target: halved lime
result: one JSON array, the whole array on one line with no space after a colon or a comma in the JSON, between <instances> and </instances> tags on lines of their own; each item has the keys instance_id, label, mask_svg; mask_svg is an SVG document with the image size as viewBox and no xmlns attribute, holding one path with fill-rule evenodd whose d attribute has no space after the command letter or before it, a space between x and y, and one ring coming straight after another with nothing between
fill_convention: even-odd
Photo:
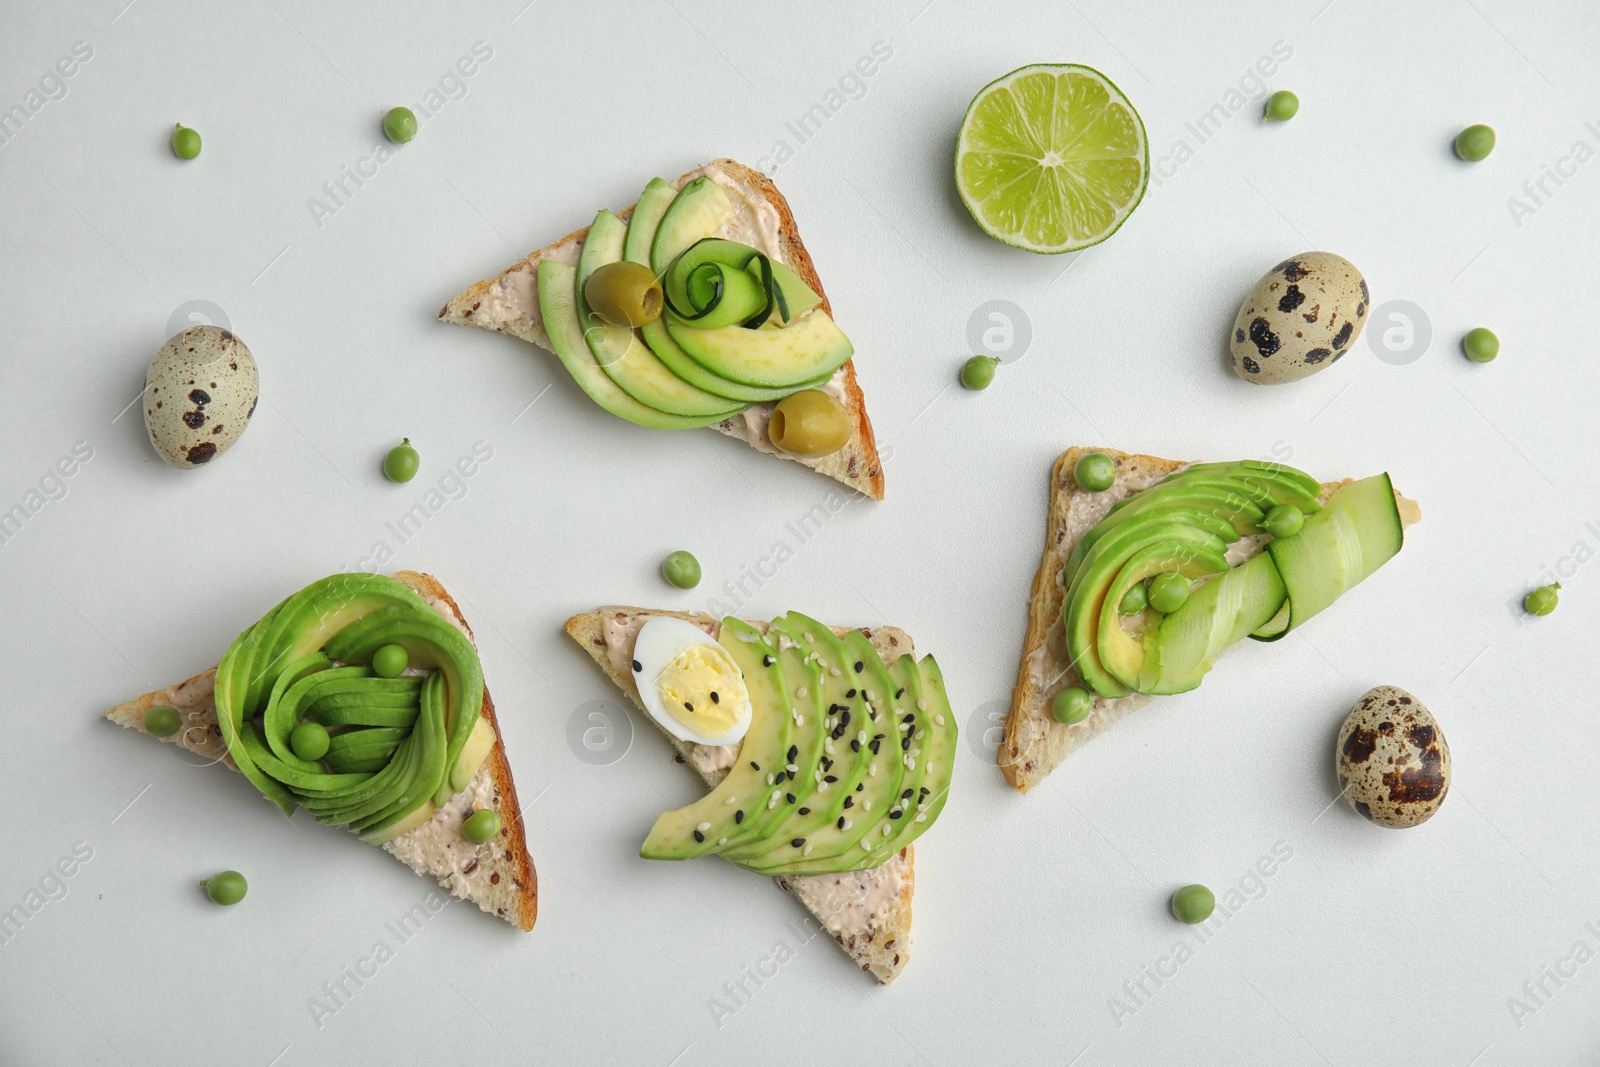
<instances>
[{"instance_id":1,"label":"halved lime","mask_svg":"<svg viewBox=\"0 0 1600 1067\"><path fill-rule=\"evenodd\" d=\"M1039 64L1020 68L987 85L971 102L961 125L955 160L955 180L964 203L986 233L1005 243L1037 253L1068 253L1096 244L1116 231L1141 200L1148 180L1148 150L1142 120L1127 98L1106 76L1089 67L1072 64Z\"/></svg>"}]
</instances>

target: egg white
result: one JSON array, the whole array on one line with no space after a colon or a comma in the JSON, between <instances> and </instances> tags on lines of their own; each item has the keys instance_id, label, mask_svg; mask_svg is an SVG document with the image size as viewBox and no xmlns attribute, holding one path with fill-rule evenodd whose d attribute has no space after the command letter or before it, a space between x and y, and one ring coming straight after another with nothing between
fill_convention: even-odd
<instances>
[{"instance_id":1,"label":"egg white","mask_svg":"<svg viewBox=\"0 0 1600 1067\"><path fill-rule=\"evenodd\" d=\"M631 664L641 703L654 720L671 735L685 741L710 746L730 745L742 740L749 728L752 714L749 693L738 670L720 644L698 627L684 620L668 617L653 617L642 626L635 640ZM721 700L717 710L733 717L734 725L721 733L699 733L668 711L655 681L680 654L693 646L705 646L727 661L732 674L729 685L717 692Z\"/></svg>"}]
</instances>

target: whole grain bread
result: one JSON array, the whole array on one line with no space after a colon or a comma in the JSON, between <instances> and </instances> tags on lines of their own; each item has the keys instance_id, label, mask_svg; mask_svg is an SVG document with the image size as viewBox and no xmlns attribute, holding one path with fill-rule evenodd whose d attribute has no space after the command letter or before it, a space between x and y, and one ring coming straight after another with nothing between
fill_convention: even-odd
<instances>
[{"instance_id":1,"label":"whole grain bread","mask_svg":"<svg viewBox=\"0 0 1600 1067\"><path fill-rule=\"evenodd\" d=\"M819 460L806 460L778 450L740 414L715 425L715 429L771 455L800 462L874 499L883 499L884 483L882 465L852 359L843 366L844 405L852 422L852 435L843 449ZM589 228L584 226L510 266L494 278L477 282L446 303L437 316L443 321L509 334L550 351L550 338L536 315L509 319L491 313L493 289L508 276L535 267L541 259L554 254L574 261ZM791 208L772 181L759 171L727 158L711 162L775 209L779 218L780 257L821 297L820 309L831 315L832 309L814 264L801 239ZM695 167L671 184L679 189L704 169ZM634 204L616 213L624 219L631 218Z\"/></svg>"},{"instance_id":2,"label":"whole grain bread","mask_svg":"<svg viewBox=\"0 0 1600 1067\"><path fill-rule=\"evenodd\" d=\"M797 898L861 969L885 985L895 980L908 961L914 884L914 847L909 845L878 868L838 874L776 877L777 884ZM615 669L606 636L607 618L626 627L650 617L664 616L689 621L715 637L721 621L707 615L614 606L572 616L563 628L596 662L642 713L643 709L631 671ZM887 664L915 652L910 637L894 626L861 630ZM697 746L662 731L677 752L677 759L699 772L708 788L714 788L726 774L726 769L711 769L695 758ZM881 906L864 908L862 903L875 896L883 899ZM751 626L765 632L766 622L750 621ZM849 627L831 627L838 635L849 631Z\"/></svg>"},{"instance_id":3,"label":"whole grain bread","mask_svg":"<svg viewBox=\"0 0 1600 1067\"><path fill-rule=\"evenodd\" d=\"M1081 681L1071 666L1065 641L1063 567L1083 534L1099 522L1114 504L1188 465L1184 462L1099 448L1071 448L1058 457L1051 472L1050 503L1045 551L1032 585L1027 631L1012 703L997 758L1005 776L1022 793L1036 785L1075 750L1122 717L1155 698L1136 693L1117 699L1095 697L1089 718L1070 726L1057 722L1050 709L1056 692ZM1103 452L1116 462L1116 479L1110 488L1097 493L1078 486L1072 474L1079 457L1090 452ZM1396 492L1402 524L1406 527L1420 520L1420 507ZM1345 482L1323 483L1323 501Z\"/></svg>"},{"instance_id":4,"label":"whole grain bread","mask_svg":"<svg viewBox=\"0 0 1600 1067\"><path fill-rule=\"evenodd\" d=\"M537 878L525 839L523 820L492 698L485 686L481 715L496 732L495 744L468 789L456 795L427 822L382 846L420 874L434 877L453 894L499 916L525 932L532 929L537 915ZM237 769L228 754L216 718L213 694L215 666L185 681L132 699L105 712L105 717L122 726L144 732L144 715L153 705L169 705L180 711L180 730L161 740L178 745L205 759ZM471 631L450 593L432 575L402 570L392 576L452 615L471 638ZM499 813L503 829L488 842L475 846L460 835L459 828L472 800Z\"/></svg>"}]
</instances>

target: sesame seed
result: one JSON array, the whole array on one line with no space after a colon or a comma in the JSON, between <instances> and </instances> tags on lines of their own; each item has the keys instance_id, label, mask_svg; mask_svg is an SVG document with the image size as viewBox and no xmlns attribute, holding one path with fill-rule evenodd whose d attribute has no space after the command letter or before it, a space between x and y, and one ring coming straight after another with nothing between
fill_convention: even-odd
<instances>
[{"instance_id":1,"label":"sesame seed","mask_svg":"<svg viewBox=\"0 0 1600 1067\"><path fill-rule=\"evenodd\" d=\"M840 717L839 722L840 727L846 727L850 724L851 717L850 713L847 709Z\"/></svg>"},{"instance_id":2,"label":"sesame seed","mask_svg":"<svg viewBox=\"0 0 1600 1067\"><path fill-rule=\"evenodd\" d=\"M919 729L912 735L914 739L921 740L925 734L925 730Z\"/></svg>"},{"instance_id":3,"label":"sesame seed","mask_svg":"<svg viewBox=\"0 0 1600 1067\"><path fill-rule=\"evenodd\" d=\"M841 830L845 829L846 819L841 815L836 822L836 827Z\"/></svg>"},{"instance_id":4,"label":"sesame seed","mask_svg":"<svg viewBox=\"0 0 1600 1067\"><path fill-rule=\"evenodd\" d=\"M896 690L895 695L895 699L899 699L905 694L905 690L903 687Z\"/></svg>"},{"instance_id":5,"label":"sesame seed","mask_svg":"<svg viewBox=\"0 0 1600 1067\"><path fill-rule=\"evenodd\" d=\"M796 796L792 793L787 793L785 797L787 803L792 804L796 803Z\"/></svg>"},{"instance_id":6,"label":"sesame seed","mask_svg":"<svg viewBox=\"0 0 1600 1067\"><path fill-rule=\"evenodd\" d=\"M861 747L861 743L859 739L853 739L851 742L851 748L853 752L859 752Z\"/></svg>"},{"instance_id":7,"label":"sesame seed","mask_svg":"<svg viewBox=\"0 0 1600 1067\"><path fill-rule=\"evenodd\" d=\"M809 815L811 812L811 808L803 806L799 808L797 813L801 815Z\"/></svg>"},{"instance_id":8,"label":"sesame seed","mask_svg":"<svg viewBox=\"0 0 1600 1067\"><path fill-rule=\"evenodd\" d=\"M792 848L802 848L806 842L804 838L796 838L791 841Z\"/></svg>"},{"instance_id":9,"label":"sesame seed","mask_svg":"<svg viewBox=\"0 0 1600 1067\"><path fill-rule=\"evenodd\" d=\"M634 672L642 672L642 664L637 660L632 660L632 668Z\"/></svg>"},{"instance_id":10,"label":"sesame seed","mask_svg":"<svg viewBox=\"0 0 1600 1067\"><path fill-rule=\"evenodd\" d=\"M763 666L770 667L774 665L776 661L773 656L768 655L763 657Z\"/></svg>"},{"instance_id":11,"label":"sesame seed","mask_svg":"<svg viewBox=\"0 0 1600 1067\"><path fill-rule=\"evenodd\" d=\"M919 814L915 817L914 821L919 823L927 821L927 814Z\"/></svg>"},{"instance_id":12,"label":"sesame seed","mask_svg":"<svg viewBox=\"0 0 1600 1067\"><path fill-rule=\"evenodd\" d=\"M809 632L805 632L803 635L807 643L813 643L814 639L813 635Z\"/></svg>"},{"instance_id":13,"label":"sesame seed","mask_svg":"<svg viewBox=\"0 0 1600 1067\"><path fill-rule=\"evenodd\" d=\"M694 707L691 701L684 701L684 706L687 711L694 712Z\"/></svg>"},{"instance_id":14,"label":"sesame seed","mask_svg":"<svg viewBox=\"0 0 1600 1067\"><path fill-rule=\"evenodd\" d=\"M768 773L766 777L766 784L770 786L775 784L775 777L773 773Z\"/></svg>"},{"instance_id":15,"label":"sesame seed","mask_svg":"<svg viewBox=\"0 0 1600 1067\"><path fill-rule=\"evenodd\" d=\"M720 697L717 691L711 691L709 695L711 700L715 704L720 704Z\"/></svg>"},{"instance_id":16,"label":"sesame seed","mask_svg":"<svg viewBox=\"0 0 1600 1067\"><path fill-rule=\"evenodd\" d=\"M761 766L755 761L750 761L750 765L754 770L759 771Z\"/></svg>"},{"instance_id":17,"label":"sesame seed","mask_svg":"<svg viewBox=\"0 0 1600 1067\"><path fill-rule=\"evenodd\" d=\"M823 781L827 783L833 783L837 781L837 777L830 774L824 777Z\"/></svg>"},{"instance_id":18,"label":"sesame seed","mask_svg":"<svg viewBox=\"0 0 1600 1067\"><path fill-rule=\"evenodd\" d=\"M864 790L865 783L858 783L855 789L856 792L860 792Z\"/></svg>"},{"instance_id":19,"label":"sesame seed","mask_svg":"<svg viewBox=\"0 0 1600 1067\"><path fill-rule=\"evenodd\" d=\"M718 840L718 846L725 846L728 842L728 838L723 837Z\"/></svg>"},{"instance_id":20,"label":"sesame seed","mask_svg":"<svg viewBox=\"0 0 1600 1067\"><path fill-rule=\"evenodd\" d=\"M701 822L697 827L698 830L702 832L709 830L711 825L710 822Z\"/></svg>"},{"instance_id":21,"label":"sesame seed","mask_svg":"<svg viewBox=\"0 0 1600 1067\"><path fill-rule=\"evenodd\" d=\"M871 811L871 804L870 800L864 800L862 804L862 811Z\"/></svg>"},{"instance_id":22,"label":"sesame seed","mask_svg":"<svg viewBox=\"0 0 1600 1067\"><path fill-rule=\"evenodd\" d=\"M797 758L798 752L798 747L792 744L787 753L788 760L792 762Z\"/></svg>"},{"instance_id":23,"label":"sesame seed","mask_svg":"<svg viewBox=\"0 0 1600 1067\"><path fill-rule=\"evenodd\" d=\"M834 761L829 758L825 757L820 761L824 770L829 770L834 765Z\"/></svg>"},{"instance_id":24,"label":"sesame seed","mask_svg":"<svg viewBox=\"0 0 1600 1067\"><path fill-rule=\"evenodd\" d=\"M902 799L908 799L914 795L914 789L907 788L901 795Z\"/></svg>"},{"instance_id":25,"label":"sesame seed","mask_svg":"<svg viewBox=\"0 0 1600 1067\"><path fill-rule=\"evenodd\" d=\"M812 853L813 845L808 844L802 849L802 854L808 856Z\"/></svg>"},{"instance_id":26,"label":"sesame seed","mask_svg":"<svg viewBox=\"0 0 1600 1067\"><path fill-rule=\"evenodd\" d=\"M818 783L817 790L819 793L828 791L829 783L825 781Z\"/></svg>"},{"instance_id":27,"label":"sesame seed","mask_svg":"<svg viewBox=\"0 0 1600 1067\"><path fill-rule=\"evenodd\" d=\"M892 828L886 822L882 827L882 833L884 836L888 836Z\"/></svg>"},{"instance_id":28,"label":"sesame seed","mask_svg":"<svg viewBox=\"0 0 1600 1067\"><path fill-rule=\"evenodd\" d=\"M925 711L927 707L927 701L923 698L919 698L916 703L917 709Z\"/></svg>"},{"instance_id":29,"label":"sesame seed","mask_svg":"<svg viewBox=\"0 0 1600 1067\"><path fill-rule=\"evenodd\" d=\"M909 723L915 722L915 713L908 713L902 717L902 722Z\"/></svg>"},{"instance_id":30,"label":"sesame seed","mask_svg":"<svg viewBox=\"0 0 1600 1067\"><path fill-rule=\"evenodd\" d=\"M824 749L830 755L834 753L833 745L831 740L825 740Z\"/></svg>"},{"instance_id":31,"label":"sesame seed","mask_svg":"<svg viewBox=\"0 0 1600 1067\"><path fill-rule=\"evenodd\" d=\"M853 796L847 796L844 803L843 808L849 808L853 806L854 800Z\"/></svg>"},{"instance_id":32,"label":"sesame seed","mask_svg":"<svg viewBox=\"0 0 1600 1067\"><path fill-rule=\"evenodd\" d=\"M806 686L797 687L796 693L797 697L802 698L802 699L808 696L808 690Z\"/></svg>"},{"instance_id":33,"label":"sesame seed","mask_svg":"<svg viewBox=\"0 0 1600 1067\"><path fill-rule=\"evenodd\" d=\"M877 764L874 762L869 765L869 776L875 776Z\"/></svg>"},{"instance_id":34,"label":"sesame seed","mask_svg":"<svg viewBox=\"0 0 1600 1067\"><path fill-rule=\"evenodd\" d=\"M861 840L861 846L864 850L869 852L872 851L873 847L872 843L867 840Z\"/></svg>"},{"instance_id":35,"label":"sesame seed","mask_svg":"<svg viewBox=\"0 0 1600 1067\"><path fill-rule=\"evenodd\" d=\"M855 661L854 668L855 672L859 673L864 670L864 661Z\"/></svg>"},{"instance_id":36,"label":"sesame seed","mask_svg":"<svg viewBox=\"0 0 1600 1067\"><path fill-rule=\"evenodd\" d=\"M702 843L705 841L705 835L698 829L692 833L697 843Z\"/></svg>"},{"instance_id":37,"label":"sesame seed","mask_svg":"<svg viewBox=\"0 0 1600 1067\"><path fill-rule=\"evenodd\" d=\"M731 805L737 802L737 797L730 796L724 801L725 805Z\"/></svg>"},{"instance_id":38,"label":"sesame seed","mask_svg":"<svg viewBox=\"0 0 1600 1067\"><path fill-rule=\"evenodd\" d=\"M937 714L934 719L936 725L942 727L946 725L945 717L941 714Z\"/></svg>"},{"instance_id":39,"label":"sesame seed","mask_svg":"<svg viewBox=\"0 0 1600 1067\"><path fill-rule=\"evenodd\" d=\"M868 746L872 753L875 755L879 753L881 738L879 739L875 739L870 742Z\"/></svg>"},{"instance_id":40,"label":"sesame seed","mask_svg":"<svg viewBox=\"0 0 1600 1067\"><path fill-rule=\"evenodd\" d=\"M735 812L735 818L736 824L742 824L744 816L744 811L740 809Z\"/></svg>"},{"instance_id":41,"label":"sesame seed","mask_svg":"<svg viewBox=\"0 0 1600 1067\"><path fill-rule=\"evenodd\" d=\"M792 764L787 765L786 772L789 776L792 779L798 769L797 764Z\"/></svg>"},{"instance_id":42,"label":"sesame seed","mask_svg":"<svg viewBox=\"0 0 1600 1067\"><path fill-rule=\"evenodd\" d=\"M845 694L848 699L853 699L857 695L857 691L855 688L851 688Z\"/></svg>"},{"instance_id":43,"label":"sesame seed","mask_svg":"<svg viewBox=\"0 0 1600 1067\"><path fill-rule=\"evenodd\" d=\"M835 667L830 668L830 672L831 676L836 677L841 677L841 672L839 668Z\"/></svg>"},{"instance_id":44,"label":"sesame seed","mask_svg":"<svg viewBox=\"0 0 1600 1067\"><path fill-rule=\"evenodd\" d=\"M776 806L778 800L778 796L775 792L769 798L767 805L768 809L771 810Z\"/></svg>"},{"instance_id":45,"label":"sesame seed","mask_svg":"<svg viewBox=\"0 0 1600 1067\"><path fill-rule=\"evenodd\" d=\"M891 820L897 820L902 817L903 811L897 809L890 811L889 816Z\"/></svg>"},{"instance_id":46,"label":"sesame seed","mask_svg":"<svg viewBox=\"0 0 1600 1067\"><path fill-rule=\"evenodd\" d=\"M909 749L910 743L910 737L901 738L901 746L903 750ZM769 777L769 785L770 783L770 775Z\"/></svg>"}]
</instances>

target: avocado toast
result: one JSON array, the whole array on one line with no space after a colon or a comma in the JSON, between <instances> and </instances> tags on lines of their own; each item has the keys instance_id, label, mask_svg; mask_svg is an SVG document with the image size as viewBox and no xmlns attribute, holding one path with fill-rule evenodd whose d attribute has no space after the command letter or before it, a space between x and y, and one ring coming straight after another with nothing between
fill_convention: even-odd
<instances>
[{"instance_id":1,"label":"avocado toast","mask_svg":"<svg viewBox=\"0 0 1600 1067\"><path fill-rule=\"evenodd\" d=\"M766 175L728 159L718 159L669 182L655 178L633 207L597 215L594 225L574 232L455 296L438 312L440 320L509 334L556 354L583 390L610 412L643 425L660 428L711 427L770 455L797 461L878 500L885 492L882 466L847 341L832 323L830 306L786 200ZM594 273L621 260L644 264L666 283L667 311L635 330L620 329L596 318L583 299ZM840 421L840 437L818 449L803 444L780 448L785 421L773 416L779 402L797 393L831 408ZM694 329L697 317L720 312L683 307L695 286L671 284L673 264L696 285L712 277L715 297L730 307L736 290L757 297L758 316L716 329ZM764 278L764 288L754 290L740 271L715 272L732 263ZM745 256L728 260L740 248Z\"/></svg>"},{"instance_id":2,"label":"avocado toast","mask_svg":"<svg viewBox=\"0 0 1600 1067\"><path fill-rule=\"evenodd\" d=\"M1399 550L1403 529L1420 520L1419 505L1392 490L1386 477L1318 484L1303 473L1272 463L1196 464L1101 449L1072 448L1053 464L1046 548L1032 587L1028 626L1010 713L997 757L1006 778L1023 793L1041 781L1077 747L1154 696L1195 688L1216 654L1243 636L1275 641ZM1144 619L1146 640L1103 626L1113 643L1099 644L1095 624L1108 615L1088 598L1068 595L1095 581L1093 546L1114 547L1120 525L1126 549L1106 571L1101 606L1148 574L1172 571L1212 577L1171 615L1131 614L1121 620ZM1302 560L1315 555L1264 550L1274 540L1286 548L1305 532L1310 547L1335 518L1353 538L1370 525L1386 543L1369 548L1366 565L1329 583L1302 580ZM1080 458L1097 453L1109 456L1115 463L1115 479L1101 492L1082 487L1074 475ZM1286 500L1309 517L1293 537L1270 538L1261 527L1267 510ZM1087 717L1069 724L1056 719L1051 701L1071 686L1084 688L1093 699ZM1135 516L1163 515L1148 552L1141 553ZM1358 498L1376 521L1350 520L1346 509L1329 509L1336 492L1342 501ZM1216 610L1219 597L1205 592L1230 596L1228 614ZM1141 501L1139 497L1163 482L1167 488ZM1199 617L1205 625L1183 629L1178 625ZM1103 652L1122 675L1104 668ZM1169 546L1177 538L1185 547L1176 555ZM1294 584L1286 592L1277 568ZM1289 611L1298 589L1302 605ZM1074 613L1075 601L1091 607Z\"/></svg>"},{"instance_id":3,"label":"avocado toast","mask_svg":"<svg viewBox=\"0 0 1600 1067\"><path fill-rule=\"evenodd\" d=\"M528 932L537 913L537 881L492 700L482 681L470 629L444 586L430 575L403 570L390 578L374 575L334 575L288 599L232 645L221 664L183 682L130 700L104 713L113 722L145 733L145 713L158 705L177 709L180 728L162 739L241 771L288 814L300 803L326 821L348 826L422 874L434 877L450 892ZM311 610L319 623L332 603L344 625L304 657L276 656L264 667L235 670L241 653L278 618L289 637L295 636L285 610L318 588L329 592ZM296 691L304 689L307 720L332 725L335 748L325 754L331 773L280 749L270 721L275 707L296 707ZM416 670L393 678L353 665L374 658L354 640L362 629L367 645L377 640L406 647L413 663L427 663L430 647L443 646L460 663L440 662L431 674ZM268 678L275 662L285 663L259 729L251 716L228 728L218 718L218 693L232 708L252 678ZM414 756L418 769L429 763L429 748L435 775L415 773L397 800L379 806L374 791ZM463 831L463 823L475 810L495 812L500 827L486 842L474 843ZM455 691L481 696L477 714L449 705ZM369 793L363 798L350 790L314 789L349 782ZM342 691L319 694L311 688L326 680ZM356 811L353 801L368 800L370 812ZM443 728L427 737L429 718Z\"/></svg>"},{"instance_id":4,"label":"avocado toast","mask_svg":"<svg viewBox=\"0 0 1600 1067\"><path fill-rule=\"evenodd\" d=\"M908 960L914 871L912 840L935 821L948 793L956 730L937 665L929 656L917 662L910 637L897 628L856 629L829 627L794 613L765 624L627 607L608 607L569 618L564 629L671 739L679 762L689 763L711 790L703 799L659 817L640 851L648 859L680 859L717 854L749 870L774 876L779 886L797 897L858 966L884 984L894 981ZM636 679L658 679L665 674L646 648L647 626L693 628L732 653L724 678L746 680L757 711L740 743L719 746L694 743L656 707L655 684L641 688ZM774 701L778 713L763 716L760 709Z\"/></svg>"}]
</instances>

